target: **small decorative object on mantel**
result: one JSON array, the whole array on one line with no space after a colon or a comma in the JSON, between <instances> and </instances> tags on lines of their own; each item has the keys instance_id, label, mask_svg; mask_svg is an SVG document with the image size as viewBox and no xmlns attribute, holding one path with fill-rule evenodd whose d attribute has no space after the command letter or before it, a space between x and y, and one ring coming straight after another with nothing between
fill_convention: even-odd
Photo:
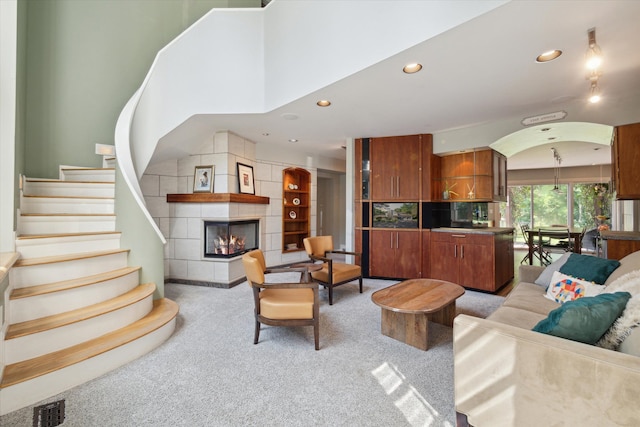
<instances>
[{"instance_id":1,"label":"small decorative object on mantel","mask_svg":"<svg viewBox=\"0 0 640 427\"><path fill-rule=\"evenodd\" d=\"M445 184L443 194L443 199L446 200L450 199L450 195L458 196L458 194L452 190L457 184L457 181L450 185L449 186L448 181L445 180Z\"/></svg>"},{"instance_id":2,"label":"small decorative object on mantel","mask_svg":"<svg viewBox=\"0 0 640 427\"><path fill-rule=\"evenodd\" d=\"M295 211L291 211L290 210L289 215L291 219L296 219L297 217L297 215Z\"/></svg>"},{"instance_id":3,"label":"small decorative object on mantel","mask_svg":"<svg viewBox=\"0 0 640 427\"><path fill-rule=\"evenodd\" d=\"M253 171L253 167L248 165L237 162L237 173L239 185L239 193L244 194L250 194L255 195L254 178Z\"/></svg>"},{"instance_id":4,"label":"small decorative object on mantel","mask_svg":"<svg viewBox=\"0 0 640 427\"><path fill-rule=\"evenodd\" d=\"M206 193L213 193L214 175L214 165L209 165L207 166L196 166L194 173L194 178L193 193L199 193L201 192Z\"/></svg>"},{"instance_id":5,"label":"small decorative object on mantel","mask_svg":"<svg viewBox=\"0 0 640 427\"><path fill-rule=\"evenodd\" d=\"M297 197L292 200L292 201L294 205L300 205L301 202L299 198L298 199Z\"/></svg>"}]
</instances>

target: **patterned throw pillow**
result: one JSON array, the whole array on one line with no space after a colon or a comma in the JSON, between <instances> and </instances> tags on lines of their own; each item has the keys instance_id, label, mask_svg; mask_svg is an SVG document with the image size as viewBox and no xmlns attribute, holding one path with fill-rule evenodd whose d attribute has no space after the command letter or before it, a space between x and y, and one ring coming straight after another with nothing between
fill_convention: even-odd
<instances>
[{"instance_id":1,"label":"patterned throw pillow","mask_svg":"<svg viewBox=\"0 0 640 427\"><path fill-rule=\"evenodd\" d=\"M599 294L604 290L604 286L582 280L556 271L553 273L551 281L546 293L545 297L559 303L563 303L577 299L586 296L594 296Z\"/></svg>"}]
</instances>

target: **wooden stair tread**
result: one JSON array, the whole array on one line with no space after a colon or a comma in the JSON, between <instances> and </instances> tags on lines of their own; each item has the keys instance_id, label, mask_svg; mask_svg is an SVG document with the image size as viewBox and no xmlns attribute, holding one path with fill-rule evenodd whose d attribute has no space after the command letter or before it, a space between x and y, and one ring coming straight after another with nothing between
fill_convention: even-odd
<instances>
[{"instance_id":1,"label":"wooden stair tread","mask_svg":"<svg viewBox=\"0 0 640 427\"><path fill-rule=\"evenodd\" d=\"M120 277L141 269L138 267L125 267L123 268L114 270L89 276L44 284L40 285L13 289L10 296L10 300L32 297L79 287L86 286Z\"/></svg>"},{"instance_id":2,"label":"wooden stair tread","mask_svg":"<svg viewBox=\"0 0 640 427\"><path fill-rule=\"evenodd\" d=\"M115 217L115 214L111 213L20 213L21 217L99 217L97 216L104 217Z\"/></svg>"},{"instance_id":3,"label":"wooden stair tread","mask_svg":"<svg viewBox=\"0 0 640 427\"><path fill-rule=\"evenodd\" d=\"M0 388L5 388L49 373L83 361L133 341L158 329L172 320L178 314L179 306L171 300L164 298L154 301L154 309L145 317L123 328L86 342L61 350L38 357L6 366L4 371L4 375L0 384Z\"/></svg>"},{"instance_id":4,"label":"wooden stair tread","mask_svg":"<svg viewBox=\"0 0 640 427\"><path fill-rule=\"evenodd\" d=\"M103 231L101 232L98 231L94 232L86 232L70 233L48 234L25 234L21 235L16 238L17 240L30 239L48 238L65 237L75 237L99 235L114 234L121 234L121 231Z\"/></svg>"},{"instance_id":5,"label":"wooden stair tread","mask_svg":"<svg viewBox=\"0 0 640 427\"><path fill-rule=\"evenodd\" d=\"M53 179L33 178L26 178L26 182L36 183L40 183L73 184L100 184L113 185L116 181L90 181L68 180Z\"/></svg>"},{"instance_id":6,"label":"wooden stair tread","mask_svg":"<svg viewBox=\"0 0 640 427\"><path fill-rule=\"evenodd\" d=\"M115 171L115 168L104 168L84 167L61 167L60 169L63 171Z\"/></svg>"},{"instance_id":7,"label":"wooden stair tread","mask_svg":"<svg viewBox=\"0 0 640 427\"><path fill-rule=\"evenodd\" d=\"M24 259L19 259L13 267L21 267L38 265L84 259L121 253L130 251L127 249L117 249L113 250L97 251L92 252L68 254Z\"/></svg>"},{"instance_id":8,"label":"wooden stair tread","mask_svg":"<svg viewBox=\"0 0 640 427\"><path fill-rule=\"evenodd\" d=\"M80 196L64 195L66 196L58 195L39 195L27 194L22 196L25 198L36 198L59 199L72 199L77 200L75 199L102 200L113 200L115 197L99 196Z\"/></svg>"},{"instance_id":9,"label":"wooden stair tread","mask_svg":"<svg viewBox=\"0 0 640 427\"><path fill-rule=\"evenodd\" d=\"M138 284L138 286L130 291L109 300L59 314L9 325L5 338L7 340L41 332L92 318L106 313L111 312L135 303L153 294L156 288L155 283Z\"/></svg>"}]
</instances>

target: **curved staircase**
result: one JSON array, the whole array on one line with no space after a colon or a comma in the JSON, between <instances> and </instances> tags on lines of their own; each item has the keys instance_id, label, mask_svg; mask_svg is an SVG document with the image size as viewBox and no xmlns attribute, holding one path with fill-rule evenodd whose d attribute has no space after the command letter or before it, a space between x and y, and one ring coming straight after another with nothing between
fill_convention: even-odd
<instances>
[{"instance_id":1,"label":"curved staircase","mask_svg":"<svg viewBox=\"0 0 640 427\"><path fill-rule=\"evenodd\" d=\"M28 406L97 377L137 358L157 347L173 333L179 305L165 298L153 300L156 284L139 282L139 267L128 267L128 250L120 248L120 233L115 230L114 200L115 170L107 168L61 168L60 180L23 178L21 184L20 211L18 217L16 251L21 255L9 272L9 299L6 307L8 324L2 345L4 369L0 383L0 415Z\"/></svg>"}]
</instances>

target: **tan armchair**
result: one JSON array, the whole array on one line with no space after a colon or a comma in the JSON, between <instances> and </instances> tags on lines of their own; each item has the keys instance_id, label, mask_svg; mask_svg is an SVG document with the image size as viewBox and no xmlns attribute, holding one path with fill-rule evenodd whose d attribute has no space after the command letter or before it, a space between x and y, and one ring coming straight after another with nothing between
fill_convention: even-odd
<instances>
[{"instance_id":1,"label":"tan armchair","mask_svg":"<svg viewBox=\"0 0 640 427\"><path fill-rule=\"evenodd\" d=\"M319 351L319 307L318 284L313 282L307 283L265 283L265 273L292 272L307 272L304 268L293 268L267 269L262 251L256 249L243 255L242 260L248 282L253 290L255 309L255 327L254 344L258 343L261 323L272 326L313 326L314 330L315 349Z\"/></svg>"},{"instance_id":2,"label":"tan armchair","mask_svg":"<svg viewBox=\"0 0 640 427\"><path fill-rule=\"evenodd\" d=\"M360 265L345 264L337 262L330 258L330 254L339 254L360 256L359 253L338 250L334 250L332 236L316 236L303 239L305 249L309 257L314 261L323 261L323 269L311 273L312 278L328 289L329 293L329 304L332 305L333 301L333 287L343 284L359 279L359 292L363 293L362 282L362 274Z\"/></svg>"}]
</instances>

